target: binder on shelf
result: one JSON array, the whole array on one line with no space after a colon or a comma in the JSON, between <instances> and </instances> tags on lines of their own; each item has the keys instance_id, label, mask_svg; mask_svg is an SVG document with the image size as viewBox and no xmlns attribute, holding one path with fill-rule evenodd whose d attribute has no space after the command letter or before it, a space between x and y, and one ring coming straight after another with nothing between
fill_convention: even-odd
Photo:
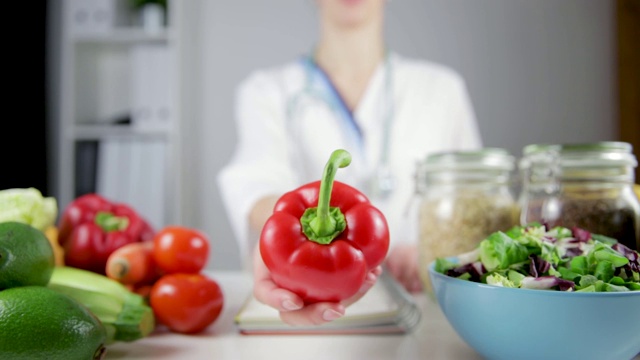
<instances>
[{"instance_id":1,"label":"binder on shelf","mask_svg":"<svg viewBox=\"0 0 640 360\"><path fill-rule=\"evenodd\" d=\"M75 147L76 154L75 169L75 181L74 198L88 193L92 193L96 191L96 183L98 154L98 141L94 140L86 140L76 142Z\"/></svg>"},{"instance_id":2,"label":"binder on shelf","mask_svg":"<svg viewBox=\"0 0 640 360\"><path fill-rule=\"evenodd\" d=\"M132 125L138 129L161 130L169 130L171 126L172 114L171 60L169 47L162 44L140 44L131 48L131 77Z\"/></svg>"},{"instance_id":3,"label":"binder on shelf","mask_svg":"<svg viewBox=\"0 0 640 360\"><path fill-rule=\"evenodd\" d=\"M129 181L131 165L130 166L131 154L131 140L125 139L105 139L100 142L98 166L98 174L96 187L98 193L114 201L130 203Z\"/></svg>"},{"instance_id":4,"label":"binder on shelf","mask_svg":"<svg viewBox=\"0 0 640 360\"><path fill-rule=\"evenodd\" d=\"M96 189L98 193L114 201L122 202L131 206L155 228L159 228L164 224L165 194L165 161L167 154L166 145L162 140L136 139L104 139L100 144Z\"/></svg>"},{"instance_id":5,"label":"binder on shelf","mask_svg":"<svg viewBox=\"0 0 640 360\"><path fill-rule=\"evenodd\" d=\"M147 143L143 139L135 141L129 141L129 145L130 149L128 158L129 162L129 166L128 171L124 172L127 176L126 187L126 195L127 203L135 207L138 212L143 213L141 207L144 202L145 196L144 189L146 186L144 179L144 171L148 171L148 169L143 169L143 152Z\"/></svg>"},{"instance_id":6,"label":"binder on shelf","mask_svg":"<svg viewBox=\"0 0 640 360\"><path fill-rule=\"evenodd\" d=\"M131 155L129 189L129 203L134 206L143 217L157 230L164 225L165 193L165 184L164 180L165 170L166 144L159 140L145 140L143 141L136 141L132 143Z\"/></svg>"}]
</instances>

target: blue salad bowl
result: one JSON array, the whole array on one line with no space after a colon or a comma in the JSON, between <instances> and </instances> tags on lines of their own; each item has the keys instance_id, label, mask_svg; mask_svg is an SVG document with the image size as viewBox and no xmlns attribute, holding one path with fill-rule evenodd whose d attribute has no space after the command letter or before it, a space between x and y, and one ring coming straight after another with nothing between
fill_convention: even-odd
<instances>
[{"instance_id":1,"label":"blue salad bowl","mask_svg":"<svg viewBox=\"0 0 640 360\"><path fill-rule=\"evenodd\" d=\"M640 291L616 292L573 292L501 287L454 278L434 271L435 261L429 264L429 275L435 297L441 310L458 335L484 358L492 360L560 359L629 360L640 354Z\"/></svg>"}]
</instances>

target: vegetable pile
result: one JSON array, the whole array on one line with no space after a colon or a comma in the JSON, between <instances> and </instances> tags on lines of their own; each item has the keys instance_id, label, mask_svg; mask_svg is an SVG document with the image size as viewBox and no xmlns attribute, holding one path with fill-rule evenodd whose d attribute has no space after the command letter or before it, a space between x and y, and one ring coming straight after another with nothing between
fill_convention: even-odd
<instances>
[{"instance_id":1,"label":"vegetable pile","mask_svg":"<svg viewBox=\"0 0 640 360\"><path fill-rule=\"evenodd\" d=\"M219 318L224 304L224 295L219 284L203 272L209 257L210 241L206 234L195 228L176 225L168 225L156 232L151 241L134 242L123 245L111 253L107 260L105 270L107 277L122 284L145 298L152 309L158 323L164 325L170 330L178 333L193 334L203 331Z\"/></svg>"},{"instance_id":2,"label":"vegetable pile","mask_svg":"<svg viewBox=\"0 0 640 360\"><path fill-rule=\"evenodd\" d=\"M168 225L156 231L140 212L129 204L116 201L95 193L84 194L76 198L61 212L58 224L58 203L54 197L45 197L36 188L14 188L0 190L0 225L10 222L29 225L51 245L54 260L47 266L54 267L47 275L29 268L22 268L17 272L19 279L28 279L27 274L40 278L45 275L48 282L41 281L40 286L46 286L75 300L96 316L106 331L106 344L135 341L150 335L160 324L172 331L185 334L194 334L203 331L220 317L224 303L224 294L219 283L203 272L209 259L210 241L206 234L195 228L176 225ZM3 257L3 245L0 240L0 270L9 268L2 262L24 260L23 256ZM0 271L0 291L3 276Z\"/></svg>"},{"instance_id":3,"label":"vegetable pile","mask_svg":"<svg viewBox=\"0 0 640 360\"><path fill-rule=\"evenodd\" d=\"M203 331L218 319L224 306L224 295L218 282L203 273L209 255L210 241L206 234L194 228L175 225L169 225L159 230L154 236L151 253L151 262L156 274L162 274L152 284L149 290L148 299L159 323L164 324L169 329L174 332L186 334L195 334Z\"/></svg>"},{"instance_id":4,"label":"vegetable pile","mask_svg":"<svg viewBox=\"0 0 640 360\"><path fill-rule=\"evenodd\" d=\"M640 290L640 256L638 252L629 248L610 237L592 233L582 228L549 227L539 223L533 223L523 226L516 226L505 232L495 232L483 240L475 250L459 255L456 259L438 258L435 262L435 271L455 278L504 287L577 292L615 292Z\"/></svg>"}]
</instances>

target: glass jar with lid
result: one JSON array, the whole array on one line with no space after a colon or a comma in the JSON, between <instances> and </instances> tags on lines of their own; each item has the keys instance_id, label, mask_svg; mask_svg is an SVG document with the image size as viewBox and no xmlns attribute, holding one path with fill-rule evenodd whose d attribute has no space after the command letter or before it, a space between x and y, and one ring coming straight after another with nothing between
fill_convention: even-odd
<instances>
[{"instance_id":1,"label":"glass jar with lid","mask_svg":"<svg viewBox=\"0 0 640 360\"><path fill-rule=\"evenodd\" d=\"M572 144L532 144L524 147L519 169L522 176L523 187L519 201L521 208L521 223L525 224L534 221L547 224L548 226L579 227L594 233L612 237L632 249L638 250L640 246L640 203L633 189L635 179L634 170L637 165L637 160L633 154L631 144L616 141Z\"/></svg>"},{"instance_id":2,"label":"glass jar with lid","mask_svg":"<svg viewBox=\"0 0 640 360\"><path fill-rule=\"evenodd\" d=\"M418 166L416 177L416 190L420 197L419 214L419 251L420 275L426 292L430 294L432 290L428 275L428 264L439 257L455 256L475 249L482 240L495 231L505 231L517 224L519 215L516 198L513 193L513 176L516 163L514 158L508 151L498 148L485 148L477 151L463 151L435 153L428 156Z\"/></svg>"}]
</instances>

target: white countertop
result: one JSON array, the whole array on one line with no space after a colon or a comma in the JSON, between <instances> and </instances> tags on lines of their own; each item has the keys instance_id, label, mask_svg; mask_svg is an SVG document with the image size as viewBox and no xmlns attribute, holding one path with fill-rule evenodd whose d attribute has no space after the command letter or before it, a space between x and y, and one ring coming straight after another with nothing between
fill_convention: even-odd
<instances>
[{"instance_id":1,"label":"white countertop","mask_svg":"<svg viewBox=\"0 0 640 360\"><path fill-rule=\"evenodd\" d=\"M434 300L422 295L415 297L423 309L422 320L414 332L402 335L295 335L291 336L279 335L240 335L234 323L234 317L251 290L251 279L248 274L240 272L206 272L209 276L220 283L225 297L223 313L207 330L195 335L185 335L172 333L161 327L147 337L131 343L116 343L107 348L106 359L214 359L218 360L229 359L276 359L280 360L293 359L329 359L333 360L346 359L482 359L479 355L462 341L446 320Z\"/></svg>"}]
</instances>

